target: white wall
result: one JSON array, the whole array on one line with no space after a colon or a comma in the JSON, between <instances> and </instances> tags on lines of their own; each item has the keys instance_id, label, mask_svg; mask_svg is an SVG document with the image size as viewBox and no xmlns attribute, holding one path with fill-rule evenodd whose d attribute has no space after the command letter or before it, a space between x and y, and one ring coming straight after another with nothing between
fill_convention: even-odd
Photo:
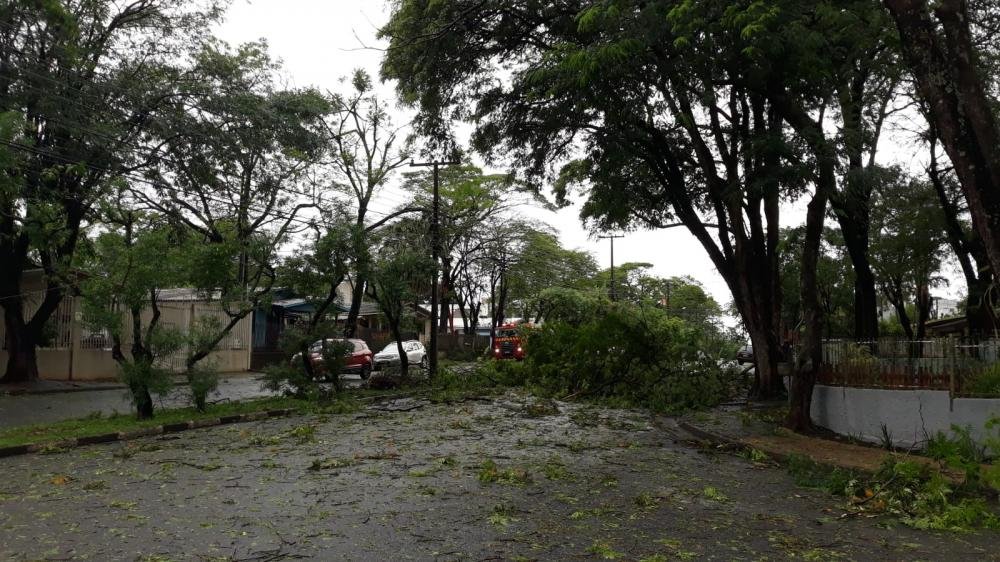
<instances>
[{"instance_id":1,"label":"white wall","mask_svg":"<svg viewBox=\"0 0 1000 562\"><path fill-rule=\"evenodd\" d=\"M950 398L948 391L932 390L897 390L839 387L816 385L813 395L811 412L814 423L840 434L875 443L882 443L882 426L885 425L895 445L901 447L920 446L927 438L939 432L950 433L952 425L970 426L974 437L981 442L985 435L985 424L992 415L1000 416L1000 399Z\"/></svg>"}]
</instances>

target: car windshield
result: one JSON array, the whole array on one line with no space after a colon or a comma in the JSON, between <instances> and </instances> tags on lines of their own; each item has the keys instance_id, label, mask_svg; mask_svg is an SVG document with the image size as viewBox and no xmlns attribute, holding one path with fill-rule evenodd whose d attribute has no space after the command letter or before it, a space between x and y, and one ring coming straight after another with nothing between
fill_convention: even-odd
<instances>
[{"instance_id":1,"label":"car windshield","mask_svg":"<svg viewBox=\"0 0 1000 562\"><path fill-rule=\"evenodd\" d=\"M398 352L397 347L397 343L395 342L391 342L385 346L379 353L385 353Z\"/></svg>"},{"instance_id":2,"label":"car windshield","mask_svg":"<svg viewBox=\"0 0 1000 562\"><path fill-rule=\"evenodd\" d=\"M503 330L499 330L498 332L498 336L501 337L513 337L517 335L517 331L514 329L505 329Z\"/></svg>"}]
</instances>

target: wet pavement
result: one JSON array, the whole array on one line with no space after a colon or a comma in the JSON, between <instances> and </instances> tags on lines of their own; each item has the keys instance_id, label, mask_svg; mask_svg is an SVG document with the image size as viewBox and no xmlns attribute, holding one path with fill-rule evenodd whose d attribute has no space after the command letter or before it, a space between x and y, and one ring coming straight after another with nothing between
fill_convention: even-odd
<instances>
[{"instance_id":1,"label":"wet pavement","mask_svg":"<svg viewBox=\"0 0 1000 562\"><path fill-rule=\"evenodd\" d=\"M373 560L806 560L996 560L997 533L950 534L915 531L885 518L844 517L841 503L822 492L798 488L782 469L758 465L736 456L697 449L678 442L672 421L645 413L548 402L513 393L501 397L438 405L415 399L378 403L356 414L302 416L226 426L46 455L31 455L0 460L0 560Z\"/></svg>"},{"instance_id":2,"label":"wet pavement","mask_svg":"<svg viewBox=\"0 0 1000 562\"><path fill-rule=\"evenodd\" d=\"M48 423L84 417L99 411L102 415L133 412L130 397L125 389L120 387L57 393L11 395L0 395L0 428L43 423ZM274 393L261 389L260 373L241 373L220 376L219 388L209 396L209 402L241 400L274 395ZM158 408L190 406L191 402L188 387L182 385L176 387L169 395L156 398ZM344 375L344 382L348 387L360 385L360 377L353 375Z\"/></svg>"}]
</instances>

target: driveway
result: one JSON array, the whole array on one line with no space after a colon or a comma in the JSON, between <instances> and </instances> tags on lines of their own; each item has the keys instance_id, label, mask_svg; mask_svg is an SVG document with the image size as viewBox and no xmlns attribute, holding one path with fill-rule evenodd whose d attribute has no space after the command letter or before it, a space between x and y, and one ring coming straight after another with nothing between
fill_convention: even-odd
<instances>
[{"instance_id":1,"label":"driveway","mask_svg":"<svg viewBox=\"0 0 1000 562\"><path fill-rule=\"evenodd\" d=\"M996 532L952 534L916 531L887 518L845 517L842 501L818 491L798 488L783 469L757 465L737 456L692 448L678 442L669 421L643 412L536 401L528 395L511 393L503 397L437 405L411 399L379 404L357 414L304 416L219 427L51 454L0 459L0 559L17 561L38 559L131 561L340 560L998 560Z\"/></svg>"}]
</instances>

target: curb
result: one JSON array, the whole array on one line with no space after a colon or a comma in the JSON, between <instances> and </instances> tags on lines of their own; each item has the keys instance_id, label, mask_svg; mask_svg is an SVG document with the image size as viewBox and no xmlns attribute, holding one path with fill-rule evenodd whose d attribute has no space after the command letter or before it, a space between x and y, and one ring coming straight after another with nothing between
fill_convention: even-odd
<instances>
[{"instance_id":1,"label":"curb","mask_svg":"<svg viewBox=\"0 0 1000 562\"><path fill-rule=\"evenodd\" d=\"M10 457L35 453L57 452L85 446L115 442L125 442L135 439L210 427L289 416L295 413L296 409L286 408L225 416L221 417L187 421L148 427L134 430L80 437L57 441L52 441L4 447L0 447L0 458Z\"/></svg>"},{"instance_id":2,"label":"curb","mask_svg":"<svg viewBox=\"0 0 1000 562\"><path fill-rule=\"evenodd\" d=\"M32 390L26 389L8 390L0 391L0 397L14 397L40 395L65 394L84 392L91 392L127 389L124 385L108 385L95 388L77 387L73 387L53 389L48 389Z\"/></svg>"},{"instance_id":3,"label":"curb","mask_svg":"<svg viewBox=\"0 0 1000 562\"><path fill-rule=\"evenodd\" d=\"M684 421L678 421L678 427L691 434L699 439L721 446L741 451L748 451L754 448L753 446L742 441L733 439L707 431ZM789 455L781 453L777 453L769 451L762 451L771 459L775 462L781 464L787 463ZM829 464L829 466L837 466L835 465Z\"/></svg>"},{"instance_id":4,"label":"curb","mask_svg":"<svg viewBox=\"0 0 1000 562\"><path fill-rule=\"evenodd\" d=\"M739 442L723 436L704 430L685 421L678 421L677 424L680 428L701 440L709 441L713 443L731 446L742 446Z\"/></svg>"}]
</instances>

